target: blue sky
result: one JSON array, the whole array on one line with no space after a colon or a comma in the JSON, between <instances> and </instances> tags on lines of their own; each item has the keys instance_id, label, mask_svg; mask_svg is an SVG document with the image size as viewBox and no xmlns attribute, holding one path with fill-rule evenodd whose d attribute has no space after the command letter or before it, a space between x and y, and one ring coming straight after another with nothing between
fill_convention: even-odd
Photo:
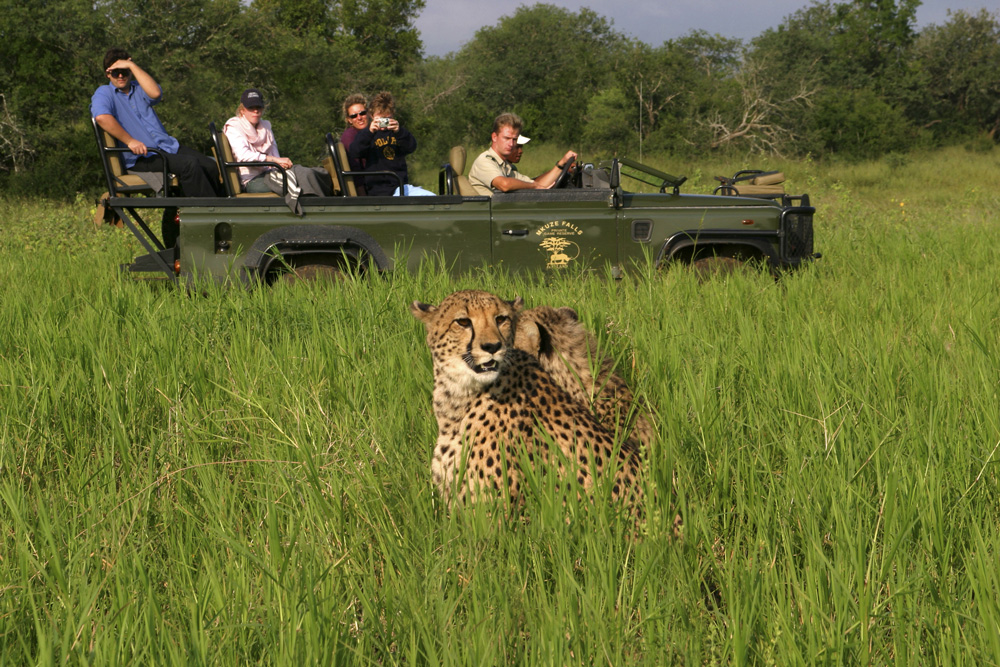
<instances>
[{"instance_id":1,"label":"blue sky","mask_svg":"<svg viewBox=\"0 0 1000 667\"><path fill-rule=\"evenodd\" d=\"M808 0L769 0L746 2L730 0L625 0L621 2L583 2L571 0L546 0L550 3L575 11L582 7L589 7L612 21L614 29L655 46L698 29L728 37L748 39L782 22L785 17L812 3ZM459 49L481 27L495 24L500 17L512 14L521 3L533 6L534 2L518 3L498 2L494 0L426 0L426 6L415 23L423 39L425 55L440 56ZM1000 12L1000 0L924 0L917 13L918 27L946 22L948 9L976 12L984 8L995 14Z\"/></svg>"}]
</instances>

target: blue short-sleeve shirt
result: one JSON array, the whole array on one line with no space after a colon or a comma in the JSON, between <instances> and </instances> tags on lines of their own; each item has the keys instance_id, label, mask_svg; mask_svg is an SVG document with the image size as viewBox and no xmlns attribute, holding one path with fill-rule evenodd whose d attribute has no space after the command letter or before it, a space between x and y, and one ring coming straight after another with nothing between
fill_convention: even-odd
<instances>
[{"instance_id":1,"label":"blue short-sleeve shirt","mask_svg":"<svg viewBox=\"0 0 1000 667\"><path fill-rule=\"evenodd\" d=\"M120 90L110 83L99 87L92 96L91 113L93 117L105 114L111 114L132 137L142 142L148 147L153 147L168 153L176 153L179 147L179 142L167 133L153 108L162 98L155 100L149 97L137 82L133 80L125 91ZM131 152L122 153L126 168L133 168L138 156Z\"/></svg>"}]
</instances>

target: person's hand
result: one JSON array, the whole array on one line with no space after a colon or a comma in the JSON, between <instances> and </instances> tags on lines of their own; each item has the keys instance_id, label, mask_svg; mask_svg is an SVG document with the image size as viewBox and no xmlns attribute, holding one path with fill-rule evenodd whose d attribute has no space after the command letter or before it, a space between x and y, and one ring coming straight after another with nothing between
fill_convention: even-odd
<instances>
[{"instance_id":1,"label":"person's hand","mask_svg":"<svg viewBox=\"0 0 1000 667\"><path fill-rule=\"evenodd\" d=\"M147 149L146 145L142 142L134 138L129 140L127 145L129 150L133 153L140 156L145 156L147 153Z\"/></svg>"},{"instance_id":2,"label":"person's hand","mask_svg":"<svg viewBox=\"0 0 1000 667\"><path fill-rule=\"evenodd\" d=\"M119 69L127 69L133 72L132 67L133 64L131 59L119 59L106 69L106 73L110 74L112 70Z\"/></svg>"},{"instance_id":3,"label":"person's hand","mask_svg":"<svg viewBox=\"0 0 1000 667\"><path fill-rule=\"evenodd\" d=\"M565 165L567 160L571 159L575 159L577 157L577 153L571 150L568 150L560 161L560 164Z\"/></svg>"},{"instance_id":4,"label":"person's hand","mask_svg":"<svg viewBox=\"0 0 1000 667\"><path fill-rule=\"evenodd\" d=\"M278 157L276 158L271 158L271 162L272 161L279 166L285 169L290 169L293 165L292 159L285 157Z\"/></svg>"},{"instance_id":5,"label":"person's hand","mask_svg":"<svg viewBox=\"0 0 1000 667\"><path fill-rule=\"evenodd\" d=\"M388 127L387 129L393 132L398 132L400 125L398 121L394 118L390 118L389 121Z\"/></svg>"}]
</instances>

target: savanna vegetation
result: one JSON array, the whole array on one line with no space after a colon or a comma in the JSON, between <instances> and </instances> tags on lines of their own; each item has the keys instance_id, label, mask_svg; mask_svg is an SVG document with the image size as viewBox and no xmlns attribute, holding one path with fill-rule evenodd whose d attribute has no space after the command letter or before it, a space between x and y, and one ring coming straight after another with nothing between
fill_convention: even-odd
<instances>
[{"instance_id":1,"label":"savanna vegetation","mask_svg":"<svg viewBox=\"0 0 1000 667\"><path fill-rule=\"evenodd\" d=\"M1000 478L1000 300L994 250L998 245L998 16L957 12L944 24L914 30L915 0L813 3L747 43L697 32L657 46L637 43L595 12L523 6L446 58L424 58L412 22L423 0L161 0L0 2L0 544L0 664L875 664L1000 664ZM114 269L141 251L130 234L93 224L93 194L102 187L86 106L101 77L99 60L109 44L124 44L167 90L160 116L185 143L205 145L207 121L225 119L247 84L263 88L284 153L318 157L323 132L340 128L339 103L346 92L393 89L404 120L422 137L414 170L428 180L450 144L480 145L498 107L522 113L534 139L523 169L539 172L566 143L592 154L626 153L688 178L684 191L709 192L715 175L750 166L780 169L816 206L816 248L824 258L778 280L752 269L702 281L685 268L641 271L620 281L570 274L546 278L482 271L452 279L429 264L419 274L241 290L175 290L159 281L136 282ZM534 304L573 305L654 411L658 440L648 453L651 503L638 536L608 502L562 504L555 494L533 493L517 518L502 521L481 511L445 512L430 482L429 459L435 436L429 351L406 305L464 288L484 288ZM558 29L571 47L552 54L547 36ZM544 79L528 55L551 52ZM683 537L673 537L673 514L683 517Z\"/></svg>"},{"instance_id":2,"label":"savanna vegetation","mask_svg":"<svg viewBox=\"0 0 1000 667\"><path fill-rule=\"evenodd\" d=\"M454 280L429 266L418 275L395 274L379 279L194 293L130 279L114 270L139 250L127 232L91 225L91 202L4 198L0 252L0 653L5 664L846 664L1000 664L1000 514L997 464L1000 439L1000 306L995 266L998 154L957 148L846 165L778 160L794 189L809 191L818 207L817 248L825 257L779 280L753 270L702 281L682 267L614 281L577 274L541 279L482 271ZM561 505L556 494L534 493L517 519L503 522L477 511L445 512L430 482L429 457L435 437L429 351L407 305L471 286L523 297L531 304L573 305L655 411L658 442L649 452L649 482L658 495L638 536L609 503ZM691 191L706 191L732 163L675 159L670 170L691 175ZM683 538L672 537L674 511L684 517Z\"/></svg>"},{"instance_id":3,"label":"savanna vegetation","mask_svg":"<svg viewBox=\"0 0 1000 667\"><path fill-rule=\"evenodd\" d=\"M526 133L537 141L574 147L589 158L669 152L675 155L764 155L853 160L948 145L995 145L1000 121L1000 16L986 11L952 13L944 24L915 29L916 0L815 0L748 42L696 31L660 44L646 44L614 30L613 17L585 9L575 12L542 3L518 8L495 24L484 27L457 52L444 57L423 57L414 22L425 0L40 0L34 3L0 0L0 185L8 192L69 197L99 189L101 181L87 116L91 93L104 82L100 61L109 45L121 45L160 82L165 92L159 112L169 130L190 146L208 149L207 123L230 117L244 87L259 86L270 101L269 113L283 152L303 162L320 158L325 132L343 129L340 106L345 94L390 89L396 94L400 118L415 132L421 146L411 160L419 170L438 166L451 146L463 142L470 148L487 144L489 123L500 110L514 110L526 120Z\"/></svg>"}]
</instances>

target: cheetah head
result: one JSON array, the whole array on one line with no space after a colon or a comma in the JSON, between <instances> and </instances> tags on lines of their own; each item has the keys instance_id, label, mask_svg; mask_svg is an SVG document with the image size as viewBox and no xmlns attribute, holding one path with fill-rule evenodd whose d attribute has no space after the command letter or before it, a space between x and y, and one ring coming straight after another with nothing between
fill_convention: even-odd
<instances>
[{"instance_id":1,"label":"cheetah head","mask_svg":"<svg viewBox=\"0 0 1000 667\"><path fill-rule=\"evenodd\" d=\"M497 379L507 351L512 346L517 316L523 303L520 297L511 302L482 291L469 290L453 293L436 306L415 301L411 305L411 313L424 324L427 331L427 342L431 349L436 375L470 392L475 392L491 384Z\"/></svg>"}]
</instances>

